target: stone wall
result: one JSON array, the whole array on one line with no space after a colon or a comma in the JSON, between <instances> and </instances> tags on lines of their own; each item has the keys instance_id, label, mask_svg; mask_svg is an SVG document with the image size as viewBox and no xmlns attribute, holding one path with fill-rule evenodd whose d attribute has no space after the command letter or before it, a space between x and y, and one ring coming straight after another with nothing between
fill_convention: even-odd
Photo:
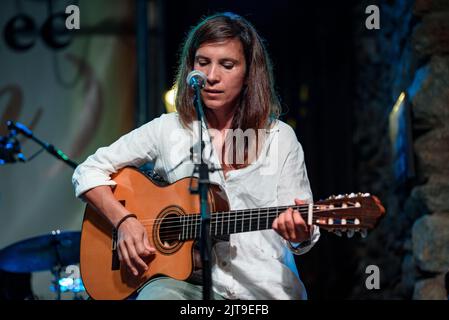
<instances>
[{"instance_id":1,"label":"stone wall","mask_svg":"<svg viewBox=\"0 0 449 320\"><path fill-rule=\"evenodd\" d=\"M417 0L413 1L378 1L381 17L380 30L367 30L359 27L356 35L358 72L356 110L355 116L357 125L354 143L357 147L357 160L358 186L361 191L369 190L381 198L387 210L387 216L361 245L360 255L366 255L358 271L361 279L365 277L364 269L367 264L377 264L381 271L381 289L372 291L359 287L353 289L353 297L372 299L447 299L448 295L445 286L445 276L449 269L449 0ZM406 181L397 181L392 168L392 156L389 135L389 115L396 100L402 91L406 93L407 105L411 115L411 126L414 175ZM363 1L358 12L364 12L363 8L374 1Z\"/></svg>"}]
</instances>

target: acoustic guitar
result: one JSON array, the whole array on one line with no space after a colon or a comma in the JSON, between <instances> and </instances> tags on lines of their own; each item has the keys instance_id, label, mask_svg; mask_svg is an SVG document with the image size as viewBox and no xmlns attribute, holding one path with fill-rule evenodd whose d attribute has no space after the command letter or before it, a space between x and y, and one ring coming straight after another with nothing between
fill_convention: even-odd
<instances>
[{"instance_id":1,"label":"acoustic guitar","mask_svg":"<svg viewBox=\"0 0 449 320\"><path fill-rule=\"evenodd\" d=\"M197 186L197 179L188 177L167 185L158 184L149 177L134 168L126 167L111 177L117 184L113 191L115 197L131 212L137 215L138 219L146 228L150 244L156 248L156 252L147 263L149 268L142 276L136 277L129 273L126 268L121 268L116 252L112 250L112 225L90 206L86 207L81 233L80 266L82 280L87 292L91 298L112 300L125 299L134 293L150 279L161 274L180 280L187 280L194 270L193 247L194 241L200 237L199 195L190 193L189 188ZM229 210L228 200L224 191L219 185L211 184L208 195L210 215L210 234L216 236L270 229L273 221L278 215L289 207L297 209L308 224L314 224L325 230L338 233L345 232L351 237L356 231L366 236L366 230L374 228L385 211L379 200L374 196L367 194L356 194L333 196L325 200L310 204L239 210Z\"/></svg>"}]
</instances>

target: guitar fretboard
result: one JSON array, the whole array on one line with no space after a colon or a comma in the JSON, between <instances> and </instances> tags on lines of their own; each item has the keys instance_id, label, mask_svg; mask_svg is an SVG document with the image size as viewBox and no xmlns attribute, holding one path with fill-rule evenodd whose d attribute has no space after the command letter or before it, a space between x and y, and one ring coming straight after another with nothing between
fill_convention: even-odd
<instances>
[{"instance_id":1,"label":"guitar fretboard","mask_svg":"<svg viewBox=\"0 0 449 320\"><path fill-rule=\"evenodd\" d=\"M270 229L274 220L284 211L290 207L298 211L306 222L313 222L313 211L318 210L318 206L311 205L287 206L230 211L224 212L215 212L210 215L210 228L209 233L216 236ZM200 214L193 214L191 215L185 215L177 217L176 222L172 221L171 239L175 235L177 235L177 239L182 241L200 238L201 232L202 222Z\"/></svg>"}]
</instances>

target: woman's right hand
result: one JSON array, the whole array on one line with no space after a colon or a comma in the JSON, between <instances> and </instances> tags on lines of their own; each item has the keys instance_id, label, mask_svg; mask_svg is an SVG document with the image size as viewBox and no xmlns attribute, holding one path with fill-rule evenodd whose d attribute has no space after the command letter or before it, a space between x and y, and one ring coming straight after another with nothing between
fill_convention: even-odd
<instances>
[{"instance_id":1,"label":"woman's right hand","mask_svg":"<svg viewBox=\"0 0 449 320\"><path fill-rule=\"evenodd\" d=\"M122 267L124 264L130 272L135 276L138 276L144 273L149 268L145 260L149 260L156 252L156 249L150 245L145 227L135 218L131 218L125 220L120 226L118 232L118 239L117 243L119 259Z\"/></svg>"},{"instance_id":2,"label":"woman's right hand","mask_svg":"<svg viewBox=\"0 0 449 320\"><path fill-rule=\"evenodd\" d=\"M136 276L143 273L149 268L145 260L149 262L157 250L150 245L145 227L135 218L128 218L121 223L118 230L117 245L118 254L121 266L125 266L130 273ZM89 190L82 195L83 199L110 221L115 227L122 218L130 213L114 196L110 186L99 186Z\"/></svg>"}]
</instances>

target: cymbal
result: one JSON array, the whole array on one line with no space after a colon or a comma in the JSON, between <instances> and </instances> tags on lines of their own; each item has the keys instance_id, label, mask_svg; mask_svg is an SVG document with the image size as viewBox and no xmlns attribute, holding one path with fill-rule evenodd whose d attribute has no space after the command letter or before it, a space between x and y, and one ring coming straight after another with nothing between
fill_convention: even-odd
<instances>
[{"instance_id":1,"label":"cymbal","mask_svg":"<svg viewBox=\"0 0 449 320\"><path fill-rule=\"evenodd\" d=\"M73 231L67 232L59 232L59 230L50 234L35 237L18 242L0 250L0 269L10 272L23 273L50 270L59 266L61 267L79 263L80 249L80 239L81 233Z\"/></svg>"}]
</instances>

